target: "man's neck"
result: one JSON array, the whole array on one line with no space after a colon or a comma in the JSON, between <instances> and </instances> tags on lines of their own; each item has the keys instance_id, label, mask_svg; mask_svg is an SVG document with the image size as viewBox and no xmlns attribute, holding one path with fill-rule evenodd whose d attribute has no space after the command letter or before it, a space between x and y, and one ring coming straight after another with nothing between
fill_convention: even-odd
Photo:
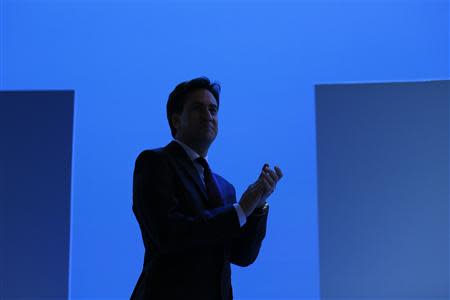
<instances>
[{"instance_id":1,"label":"man's neck","mask_svg":"<svg viewBox=\"0 0 450 300\"><path fill-rule=\"evenodd\" d=\"M187 141L186 141L181 138L176 137L175 139L181 142L189 147L202 157L206 157L208 152L209 146L203 146Z\"/></svg>"}]
</instances>

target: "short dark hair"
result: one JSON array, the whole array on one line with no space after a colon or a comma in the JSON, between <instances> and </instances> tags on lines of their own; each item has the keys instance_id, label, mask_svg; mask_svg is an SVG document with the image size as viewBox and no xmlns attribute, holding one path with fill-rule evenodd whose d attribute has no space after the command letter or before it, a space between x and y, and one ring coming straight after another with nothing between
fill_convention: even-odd
<instances>
[{"instance_id":1,"label":"short dark hair","mask_svg":"<svg viewBox=\"0 0 450 300\"><path fill-rule=\"evenodd\" d=\"M174 113L181 114L188 94L196 90L201 89L205 89L211 92L215 98L219 108L219 103L220 93L221 87L219 83L215 82L211 82L209 78L203 76L187 81L182 82L176 86L174 90L170 94L167 103L166 109L167 117L171 131L172 136L175 137L176 133L176 128L174 128L171 118Z\"/></svg>"}]
</instances>

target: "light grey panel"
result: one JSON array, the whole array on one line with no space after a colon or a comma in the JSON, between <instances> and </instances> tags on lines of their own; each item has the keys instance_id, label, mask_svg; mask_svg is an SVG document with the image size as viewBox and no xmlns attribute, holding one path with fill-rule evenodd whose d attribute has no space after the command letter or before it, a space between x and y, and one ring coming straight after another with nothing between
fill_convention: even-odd
<instances>
[{"instance_id":1,"label":"light grey panel","mask_svg":"<svg viewBox=\"0 0 450 300\"><path fill-rule=\"evenodd\" d=\"M449 299L449 81L326 85L316 85L316 103L320 269L321 299L340 298Z\"/></svg>"}]
</instances>

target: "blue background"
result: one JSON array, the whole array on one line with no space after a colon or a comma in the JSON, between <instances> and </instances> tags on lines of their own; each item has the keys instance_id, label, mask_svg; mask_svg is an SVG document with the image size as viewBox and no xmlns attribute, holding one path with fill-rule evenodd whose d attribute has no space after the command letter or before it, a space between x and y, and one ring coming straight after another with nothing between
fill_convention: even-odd
<instances>
[{"instance_id":1,"label":"blue background","mask_svg":"<svg viewBox=\"0 0 450 300\"><path fill-rule=\"evenodd\" d=\"M449 78L449 2L444 0L336 1L44 1L1 0L0 89L75 89L75 95L70 292L72 298L129 297L142 266L143 248L137 223L131 213L131 184L135 157L142 149L163 146L171 140L165 117L165 105L169 92L181 81L204 75L221 82L223 89L220 113L220 133L209 154L213 169L234 183L239 196L255 178L264 162L281 165L285 177L270 200L271 206L268 233L257 262L249 268L233 268L234 292L240 298L318 298L319 288L314 83L345 82L403 81Z\"/></svg>"}]
</instances>

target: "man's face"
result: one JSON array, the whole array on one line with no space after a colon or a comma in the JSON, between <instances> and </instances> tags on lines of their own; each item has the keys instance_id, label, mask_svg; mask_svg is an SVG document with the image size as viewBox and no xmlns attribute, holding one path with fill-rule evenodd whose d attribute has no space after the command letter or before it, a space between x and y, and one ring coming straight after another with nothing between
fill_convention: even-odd
<instances>
[{"instance_id":1,"label":"man's face","mask_svg":"<svg viewBox=\"0 0 450 300\"><path fill-rule=\"evenodd\" d=\"M172 121L173 125L177 130L176 138L188 143L197 144L205 144L210 145L217 135L218 129L218 107L217 102L212 93L205 89L198 89L189 93L183 107L181 114L174 114L172 117Z\"/></svg>"}]
</instances>

